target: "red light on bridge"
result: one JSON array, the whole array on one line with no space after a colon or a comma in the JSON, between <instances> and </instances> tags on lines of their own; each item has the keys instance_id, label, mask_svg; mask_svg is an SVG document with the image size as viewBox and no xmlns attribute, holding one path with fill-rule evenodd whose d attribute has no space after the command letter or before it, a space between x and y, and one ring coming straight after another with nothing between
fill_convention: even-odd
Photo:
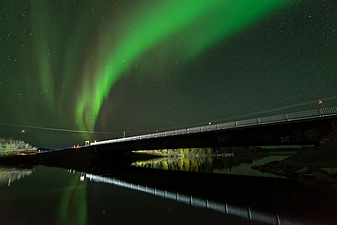
<instances>
[{"instance_id":1,"label":"red light on bridge","mask_svg":"<svg viewBox=\"0 0 337 225\"><path fill-rule=\"evenodd\" d=\"M323 102L322 100L318 100L318 104L320 105L324 103Z\"/></svg>"}]
</instances>

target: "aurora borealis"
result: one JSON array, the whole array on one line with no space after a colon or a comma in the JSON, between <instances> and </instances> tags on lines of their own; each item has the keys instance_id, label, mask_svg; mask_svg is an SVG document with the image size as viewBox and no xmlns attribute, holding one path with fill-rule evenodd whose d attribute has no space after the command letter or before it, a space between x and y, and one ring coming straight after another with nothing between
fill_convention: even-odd
<instances>
[{"instance_id":1,"label":"aurora borealis","mask_svg":"<svg viewBox=\"0 0 337 225\"><path fill-rule=\"evenodd\" d=\"M126 131L129 135L201 125L211 122L221 122L250 115L256 116L315 108L318 99L322 99L325 106L336 105L337 66L336 62L337 48L337 4L332 0L278 0L262 1L258 0L130 1L74 1L34 1L1 1L0 6L0 136L18 138L37 146L46 147L59 147L82 143L90 138L105 139L121 136Z\"/></svg>"}]
</instances>

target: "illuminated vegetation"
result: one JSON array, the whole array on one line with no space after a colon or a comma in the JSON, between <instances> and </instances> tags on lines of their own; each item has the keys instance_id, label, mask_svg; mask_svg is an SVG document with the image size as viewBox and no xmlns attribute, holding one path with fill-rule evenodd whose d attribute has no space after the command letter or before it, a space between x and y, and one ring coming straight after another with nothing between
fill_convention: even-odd
<instances>
[{"instance_id":1,"label":"illuminated vegetation","mask_svg":"<svg viewBox=\"0 0 337 225\"><path fill-rule=\"evenodd\" d=\"M193 157L193 155L182 157L163 157L147 160L141 161L137 161L132 163L133 166L146 168L168 170L184 171L197 172L209 172L213 173L215 171L219 173L227 173L232 170L232 168L238 167L242 164L247 164L251 165L255 161L262 159L269 156L269 153L245 153L241 154L235 154L235 156L225 157L218 157L214 155L203 156L197 157Z\"/></svg>"},{"instance_id":2,"label":"illuminated vegetation","mask_svg":"<svg viewBox=\"0 0 337 225\"><path fill-rule=\"evenodd\" d=\"M201 172L205 172L220 171L224 168L229 171L233 168L243 163L246 164L251 164L255 161L265 157L269 155L269 150L253 146L249 146L245 147L231 147L209 148L187 148L169 149L147 150L134 151L137 153L149 154L163 157L144 161L137 161L132 164L132 166L156 169ZM235 153L235 157L222 157L221 153Z\"/></svg>"},{"instance_id":3,"label":"illuminated vegetation","mask_svg":"<svg viewBox=\"0 0 337 225\"><path fill-rule=\"evenodd\" d=\"M23 169L15 168L8 168L0 167L0 185L6 184L6 185L10 186L14 181L19 180L24 177L31 175L33 171L33 169L29 169L21 168Z\"/></svg>"},{"instance_id":4,"label":"illuminated vegetation","mask_svg":"<svg viewBox=\"0 0 337 225\"><path fill-rule=\"evenodd\" d=\"M215 157L196 157L192 158L172 157L162 157L164 158L160 158L144 161L139 161L132 163L133 166L140 167L157 169L170 170L186 171L197 172L202 172L211 171L211 168L213 164Z\"/></svg>"},{"instance_id":5,"label":"illuminated vegetation","mask_svg":"<svg viewBox=\"0 0 337 225\"><path fill-rule=\"evenodd\" d=\"M25 153L36 152L37 150L37 148L32 146L29 144L21 140L17 140L11 139L0 138L0 156L3 156L16 155L20 153Z\"/></svg>"},{"instance_id":6,"label":"illuminated vegetation","mask_svg":"<svg viewBox=\"0 0 337 225\"><path fill-rule=\"evenodd\" d=\"M188 158L193 157L210 156L221 153L248 153L267 152L270 150L268 149L264 149L260 147L254 146L249 146L245 147L229 147L211 148L213 147L205 148L185 148L169 149L147 150L142 150L134 151L134 152L166 157L186 157Z\"/></svg>"},{"instance_id":7,"label":"illuminated vegetation","mask_svg":"<svg viewBox=\"0 0 337 225\"><path fill-rule=\"evenodd\" d=\"M180 148L176 149L168 149L148 150L139 150L134 152L148 154L159 156L168 157L196 157L210 155L214 155L215 153L212 148Z\"/></svg>"}]
</instances>

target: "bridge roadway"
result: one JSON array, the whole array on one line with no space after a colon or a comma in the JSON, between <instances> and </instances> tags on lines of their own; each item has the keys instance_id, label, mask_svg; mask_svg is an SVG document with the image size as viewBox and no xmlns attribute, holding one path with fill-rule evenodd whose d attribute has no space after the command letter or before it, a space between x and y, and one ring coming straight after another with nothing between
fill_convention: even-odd
<instances>
[{"instance_id":1,"label":"bridge roadway","mask_svg":"<svg viewBox=\"0 0 337 225\"><path fill-rule=\"evenodd\" d=\"M192 147L219 147L242 146L257 146L280 145L319 145L321 141L325 141L326 137L337 129L337 106L329 107L297 112L282 114L223 123L197 127L155 133L95 142L89 144L97 151L122 151L143 150L166 149Z\"/></svg>"}]
</instances>

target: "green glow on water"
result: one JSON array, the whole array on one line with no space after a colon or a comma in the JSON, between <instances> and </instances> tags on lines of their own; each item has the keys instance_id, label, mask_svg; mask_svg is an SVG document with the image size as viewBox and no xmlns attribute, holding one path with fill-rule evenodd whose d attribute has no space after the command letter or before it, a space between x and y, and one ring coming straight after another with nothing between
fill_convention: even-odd
<instances>
[{"instance_id":1,"label":"green glow on water","mask_svg":"<svg viewBox=\"0 0 337 225\"><path fill-rule=\"evenodd\" d=\"M73 177L68 188L64 190L62 194L60 208L59 217L61 224L74 224L83 225L88 224L87 217L87 201L86 188L87 186L85 181L80 181L79 173L77 172L76 176Z\"/></svg>"}]
</instances>

